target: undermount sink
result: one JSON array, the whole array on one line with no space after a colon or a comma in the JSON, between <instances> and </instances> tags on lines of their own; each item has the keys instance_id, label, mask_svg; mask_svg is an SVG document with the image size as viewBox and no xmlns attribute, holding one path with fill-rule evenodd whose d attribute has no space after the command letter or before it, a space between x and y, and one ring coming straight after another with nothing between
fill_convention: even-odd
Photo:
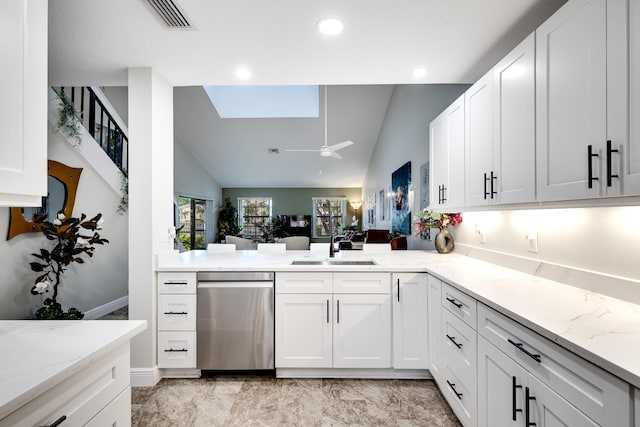
<instances>
[{"instance_id":1,"label":"undermount sink","mask_svg":"<svg viewBox=\"0 0 640 427\"><path fill-rule=\"evenodd\" d=\"M376 262L372 260L295 260L290 264L295 265L366 265L376 265Z\"/></svg>"}]
</instances>

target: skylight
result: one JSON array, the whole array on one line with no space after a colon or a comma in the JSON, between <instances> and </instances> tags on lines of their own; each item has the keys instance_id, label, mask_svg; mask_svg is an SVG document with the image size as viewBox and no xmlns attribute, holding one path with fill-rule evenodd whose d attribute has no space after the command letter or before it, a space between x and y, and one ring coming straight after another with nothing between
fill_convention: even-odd
<instances>
[{"instance_id":1,"label":"skylight","mask_svg":"<svg viewBox=\"0 0 640 427\"><path fill-rule=\"evenodd\" d=\"M319 117L319 91L317 85L301 86L203 86L218 113L221 118L312 118Z\"/></svg>"}]
</instances>

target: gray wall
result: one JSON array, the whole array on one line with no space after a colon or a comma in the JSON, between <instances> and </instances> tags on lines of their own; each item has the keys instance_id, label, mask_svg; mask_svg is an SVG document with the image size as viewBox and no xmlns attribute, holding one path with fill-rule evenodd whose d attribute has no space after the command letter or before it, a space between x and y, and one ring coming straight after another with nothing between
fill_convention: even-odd
<instances>
[{"instance_id":1,"label":"gray wall","mask_svg":"<svg viewBox=\"0 0 640 427\"><path fill-rule=\"evenodd\" d=\"M411 208L412 215L419 209L420 191L420 166L428 160L429 144L429 123L453 101L469 87L468 85L396 85L394 89L379 137L367 171L362 197L366 200L367 195L374 194L391 185L391 174L408 161L411 161L412 181L414 191L413 204ZM426 249L433 246L432 242L422 241L409 236L409 249ZM375 228L391 230L391 221L381 221L377 214Z\"/></svg>"}]
</instances>

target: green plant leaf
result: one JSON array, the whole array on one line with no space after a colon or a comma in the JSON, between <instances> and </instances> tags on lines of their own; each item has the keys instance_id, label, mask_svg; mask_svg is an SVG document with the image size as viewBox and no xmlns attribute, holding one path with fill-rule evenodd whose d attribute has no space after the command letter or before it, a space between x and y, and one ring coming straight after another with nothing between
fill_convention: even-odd
<instances>
[{"instance_id":1,"label":"green plant leaf","mask_svg":"<svg viewBox=\"0 0 640 427\"><path fill-rule=\"evenodd\" d=\"M30 265L31 269L36 272L42 272L46 266L47 265L43 265L37 262L31 262Z\"/></svg>"}]
</instances>

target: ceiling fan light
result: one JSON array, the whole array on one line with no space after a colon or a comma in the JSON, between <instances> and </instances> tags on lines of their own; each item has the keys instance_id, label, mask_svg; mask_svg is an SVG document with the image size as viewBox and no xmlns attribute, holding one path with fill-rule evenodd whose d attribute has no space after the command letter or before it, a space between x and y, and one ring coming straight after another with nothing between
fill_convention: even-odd
<instances>
[{"instance_id":1,"label":"ceiling fan light","mask_svg":"<svg viewBox=\"0 0 640 427\"><path fill-rule=\"evenodd\" d=\"M328 150L323 150L319 152L322 157L330 157L332 154L332 152Z\"/></svg>"},{"instance_id":2,"label":"ceiling fan light","mask_svg":"<svg viewBox=\"0 0 640 427\"><path fill-rule=\"evenodd\" d=\"M333 36L339 34L343 31L343 26L342 22L334 18L326 18L321 20L317 23L317 27L320 32L325 35Z\"/></svg>"}]
</instances>

